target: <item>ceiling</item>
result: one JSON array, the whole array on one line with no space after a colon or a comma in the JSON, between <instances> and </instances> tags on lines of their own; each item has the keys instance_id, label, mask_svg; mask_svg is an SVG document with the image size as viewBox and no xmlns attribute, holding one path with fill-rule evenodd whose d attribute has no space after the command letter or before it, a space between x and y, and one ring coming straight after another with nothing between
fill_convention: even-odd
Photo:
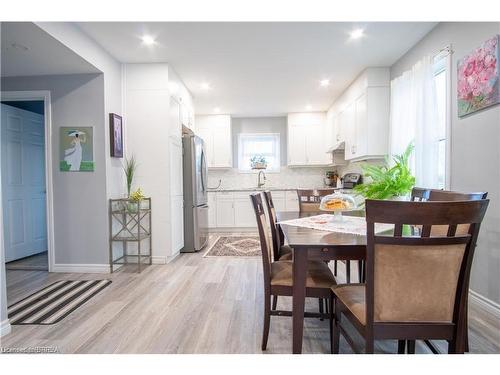
<instances>
[{"instance_id":1,"label":"ceiling","mask_svg":"<svg viewBox=\"0 0 500 375\"><path fill-rule=\"evenodd\" d=\"M34 24L29 22L1 22L1 77L18 76L28 76L45 75L66 74L97 73L99 70Z\"/></svg>"},{"instance_id":2,"label":"ceiling","mask_svg":"<svg viewBox=\"0 0 500 375\"><path fill-rule=\"evenodd\" d=\"M321 23L212 23L194 22L128 23L92 22L78 24L82 29L121 62L130 63L153 62L169 62L180 76L195 98L195 109L197 114L213 113L215 107L219 107L221 112L239 116L277 115L303 111L309 104L312 111L325 111L333 101L365 67L390 66L434 27L436 23L425 22L391 23L345 23L341 22ZM355 40L350 40L350 32L356 28L364 28L365 37ZM141 40L142 35L151 35L157 40L154 46L144 45ZM331 83L329 87L319 87L320 79L330 79ZM203 82L210 83L211 90L204 90L200 87Z\"/></svg>"}]
</instances>

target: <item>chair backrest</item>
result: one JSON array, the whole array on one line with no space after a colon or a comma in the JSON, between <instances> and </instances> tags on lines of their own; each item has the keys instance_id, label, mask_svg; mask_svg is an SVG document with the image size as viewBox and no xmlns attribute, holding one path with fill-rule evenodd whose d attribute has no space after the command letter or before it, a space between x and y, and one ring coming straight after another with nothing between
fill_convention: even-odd
<instances>
[{"instance_id":1,"label":"chair backrest","mask_svg":"<svg viewBox=\"0 0 500 375\"><path fill-rule=\"evenodd\" d=\"M330 194L332 194L336 191L333 189L297 189L297 192L299 204L299 208L300 212L315 212L319 210L321 199L323 197Z\"/></svg>"},{"instance_id":2,"label":"chair backrest","mask_svg":"<svg viewBox=\"0 0 500 375\"><path fill-rule=\"evenodd\" d=\"M425 201L429 200L430 190L430 189L415 187L412 189L411 196L411 201Z\"/></svg>"},{"instance_id":3,"label":"chair backrest","mask_svg":"<svg viewBox=\"0 0 500 375\"><path fill-rule=\"evenodd\" d=\"M279 254L281 243L281 238L279 229L277 225L277 219L276 212L272 198L272 195L270 191L264 191L264 196L266 203L270 225L271 232L272 238L272 243L273 257L274 261L279 260Z\"/></svg>"},{"instance_id":4,"label":"chair backrest","mask_svg":"<svg viewBox=\"0 0 500 375\"><path fill-rule=\"evenodd\" d=\"M457 322L464 317L470 270L480 225L488 206L489 200L444 202L409 202L366 200L367 238L366 277L366 321L368 326L383 322ZM403 225L418 225L423 227L420 236L403 236ZM389 235L375 233L375 223L394 224L394 233ZM446 236L431 236L432 229L434 225L449 226ZM456 234L456 227L461 224L467 224L469 231L465 234Z\"/></svg>"},{"instance_id":5,"label":"chair backrest","mask_svg":"<svg viewBox=\"0 0 500 375\"><path fill-rule=\"evenodd\" d=\"M429 193L428 201L460 201L475 200L486 199L488 194L487 192L481 192L465 193L453 191L443 190L438 190L432 189Z\"/></svg>"},{"instance_id":6,"label":"chair backrest","mask_svg":"<svg viewBox=\"0 0 500 375\"><path fill-rule=\"evenodd\" d=\"M270 266L272 261L270 255L270 243L268 235L268 229L267 222L262 201L262 197L260 193L254 193L250 195L256 218L259 236L261 246L263 269L264 282L266 289L270 284Z\"/></svg>"},{"instance_id":7,"label":"chair backrest","mask_svg":"<svg viewBox=\"0 0 500 375\"><path fill-rule=\"evenodd\" d=\"M430 189L429 194L428 201L464 201L486 199L488 192L481 192L465 193L454 191L444 190ZM447 229L448 231L448 226L435 226L432 230L432 235L446 235ZM468 232L468 225L463 224L458 226L456 233L463 234Z\"/></svg>"}]
</instances>

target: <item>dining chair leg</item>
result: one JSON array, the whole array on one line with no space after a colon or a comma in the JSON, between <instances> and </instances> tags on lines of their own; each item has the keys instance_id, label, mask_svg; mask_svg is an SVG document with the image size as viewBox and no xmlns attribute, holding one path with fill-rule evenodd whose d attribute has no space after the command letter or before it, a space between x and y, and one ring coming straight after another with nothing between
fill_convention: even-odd
<instances>
[{"instance_id":1,"label":"dining chair leg","mask_svg":"<svg viewBox=\"0 0 500 375\"><path fill-rule=\"evenodd\" d=\"M365 353L368 354L373 354L374 352L374 341L373 336L371 337L367 337L365 343Z\"/></svg>"},{"instance_id":2,"label":"dining chair leg","mask_svg":"<svg viewBox=\"0 0 500 375\"><path fill-rule=\"evenodd\" d=\"M415 340L407 340L407 353L410 354L415 354Z\"/></svg>"},{"instance_id":3,"label":"dining chair leg","mask_svg":"<svg viewBox=\"0 0 500 375\"><path fill-rule=\"evenodd\" d=\"M333 298L331 298L326 300L327 312L329 312L330 338L330 349L332 355L334 353L333 342L333 327L334 323L333 304Z\"/></svg>"},{"instance_id":4,"label":"dining chair leg","mask_svg":"<svg viewBox=\"0 0 500 375\"><path fill-rule=\"evenodd\" d=\"M275 295L273 297L272 306L272 310L276 310L277 307L278 297L279 296Z\"/></svg>"},{"instance_id":5,"label":"dining chair leg","mask_svg":"<svg viewBox=\"0 0 500 375\"><path fill-rule=\"evenodd\" d=\"M263 351L266 350L269 333L270 323L270 296L266 294L265 298L264 307L264 317L263 332L261 348Z\"/></svg>"},{"instance_id":6,"label":"dining chair leg","mask_svg":"<svg viewBox=\"0 0 500 375\"><path fill-rule=\"evenodd\" d=\"M322 314L324 313L324 302L322 298L320 298L318 299L319 307L319 313ZM322 321L325 319L322 317L321 316L320 321Z\"/></svg>"},{"instance_id":7,"label":"dining chair leg","mask_svg":"<svg viewBox=\"0 0 500 375\"><path fill-rule=\"evenodd\" d=\"M407 340L398 340L398 354L403 354L405 353L406 341Z\"/></svg>"},{"instance_id":8,"label":"dining chair leg","mask_svg":"<svg viewBox=\"0 0 500 375\"><path fill-rule=\"evenodd\" d=\"M331 333L332 339L332 353L334 354L339 354L340 334L341 314L339 306L334 302L334 298L332 298L332 311L334 311L333 317L332 334Z\"/></svg>"}]
</instances>

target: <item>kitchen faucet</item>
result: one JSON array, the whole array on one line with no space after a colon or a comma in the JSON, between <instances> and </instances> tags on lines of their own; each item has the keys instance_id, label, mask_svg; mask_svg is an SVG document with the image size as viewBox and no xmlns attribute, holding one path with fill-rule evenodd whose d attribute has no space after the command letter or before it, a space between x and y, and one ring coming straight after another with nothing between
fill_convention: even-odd
<instances>
[{"instance_id":1,"label":"kitchen faucet","mask_svg":"<svg viewBox=\"0 0 500 375\"><path fill-rule=\"evenodd\" d=\"M261 170L260 172L259 170L258 177L258 188L260 188L265 185L266 178L265 174L263 170ZM263 182L261 182L261 174L263 178Z\"/></svg>"}]
</instances>

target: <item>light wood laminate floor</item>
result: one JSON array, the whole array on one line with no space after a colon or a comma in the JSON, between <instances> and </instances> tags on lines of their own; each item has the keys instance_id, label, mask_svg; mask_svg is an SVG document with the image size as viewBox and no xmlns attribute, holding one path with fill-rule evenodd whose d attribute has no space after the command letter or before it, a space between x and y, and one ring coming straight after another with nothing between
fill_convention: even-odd
<instances>
[{"instance_id":1,"label":"light wood laminate floor","mask_svg":"<svg viewBox=\"0 0 500 375\"><path fill-rule=\"evenodd\" d=\"M263 309L263 289L261 258L204 258L202 253L181 255L170 264L149 266L140 274L134 273L135 267L126 267L111 275L50 273L39 271L7 271L8 300L10 304L57 280L64 279L91 279L110 278L114 282L95 297L57 324L49 326L13 326L11 333L1 339L1 347L20 347L49 346L56 347L59 353L263 353L260 349ZM476 311L470 310L470 344L472 353L499 353L498 322L489 320ZM317 319L305 319L303 353L329 353L329 322ZM272 317L267 353L291 353L292 321L287 317ZM384 353L396 353L396 341L377 342L376 351ZM291 298L281 297L278 304L279 309L291 309ZM345 340L341 337L341 353L352 353ZM317 311L317 300L309 300L306 307L310 310ZM428 348L417 342L417 353L429 353ZM440 348L445 350L446 344L440 343Z\"/></svg>"}]
</instances>

